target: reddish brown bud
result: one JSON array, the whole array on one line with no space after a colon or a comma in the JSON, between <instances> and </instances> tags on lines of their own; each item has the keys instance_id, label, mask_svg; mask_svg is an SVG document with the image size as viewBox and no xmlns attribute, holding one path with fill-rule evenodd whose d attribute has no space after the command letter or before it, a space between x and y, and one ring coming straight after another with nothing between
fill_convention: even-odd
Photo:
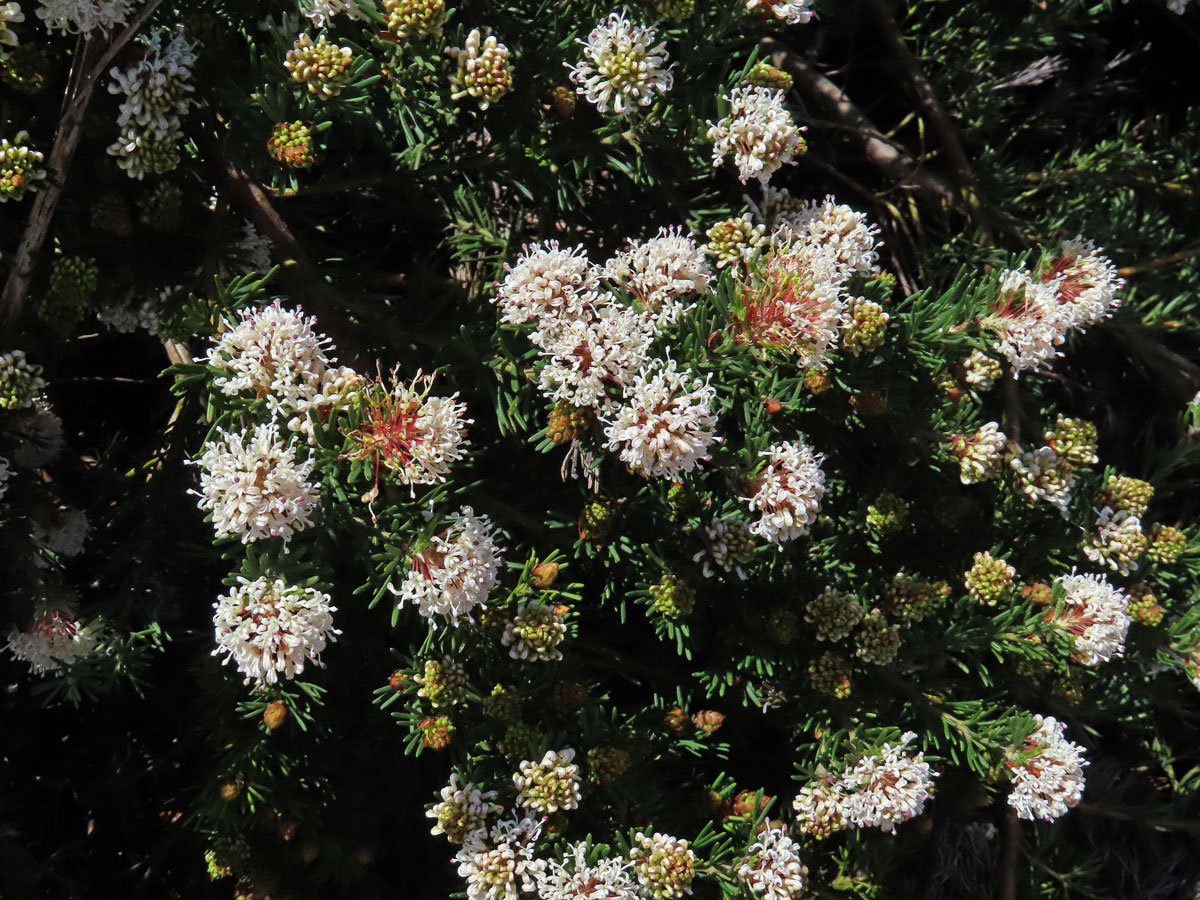
<instances>
[{"instance_id":1,"label":"reddish brown bud","mask_svg":"<svg viewBox=\"0 0 1200 900\"><path fill-rule=\"evenodd\" d=\"M534 587L541 589L547 588L554 584L557 578L559 570L559 564L550 562L546 562L536 565L531 572L532 577L531 581Z\"/></svg>"},{"instance_id":2,"label":"reddish brown bud","mask_svg":"<svg viewBox=\"0 0 1200 900\"><path fill-rule=\"evenodd\" d=\"M763 400L765 411L770 415L777 415L782 409L782 404L777 398L767 398Z\"/></svg>"},{"instance_id":3,"label":"reddish brown bud","mask_svg":"<svg viewBox=\"0 0 1200 900\"><path fill-rule=\"evenodd\" d=\"M725 716L719 712L712 710L701 710L694 716L694 722L698 730L708 734L715 733L722 726Z\"/></svg>"},{"instance_id":4,"label":"reddish brown bud","mask_svg":"<svg viewBox=\"0 0 1200 900\"><path fill-rule=\"evenodd\" d=\"M667 730L674 735L680 737L686 734L688 726L690 720L686 711L679 707L675 707L668 711L664 717L664 724Z\"/></svg>"},{"instance_id":5,"label":"reddish brown bud","mask_svg":"<svg viewBox=\"0 0 1200 900\"><path fill-rule=\"evenodd\" d=\"M276 700L271 703L264 709L263 716L264 723L269 730L273 731L282 725L286 718L288 712L286 704L280 700Z\"/></svg>"}]
</instances>

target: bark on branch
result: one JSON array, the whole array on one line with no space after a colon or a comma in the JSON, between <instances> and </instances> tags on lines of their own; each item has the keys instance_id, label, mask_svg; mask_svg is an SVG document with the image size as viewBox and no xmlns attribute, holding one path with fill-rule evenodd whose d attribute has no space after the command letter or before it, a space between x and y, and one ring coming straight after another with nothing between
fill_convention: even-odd
<instances>
[{"instance_id":1,"label":"bark on branch","mask_svg":"<svg viewBox=\"0 0 1200 900\"><path fill-rule=\"evenodd\" d=\"M829 119L847 127L847 134L857 145L867 162L904 188L915 191L944 206L955 208L961 207L960 197L951 184L939 174L925 168L916 160L893 145L884 135L838 86L814 68L802 57L773 37L765 37L759 45L770 56L771 64L791 74L795 86L809 106L819 111Z\"/></svg>"},{"instance_id":2,"label":"bark on branch","mask_svg":"<svg viewBox=\"0 0 1200 900\"><path fill-rule=\"evenodd\" d=\"M967 210L980 229L985 243L992 244L995 222L991 211L980 197L975 174L959 139L956 127L942 106L919 61L905 42L902 33L885 0L866 0L893 53L912 85L918 104L937 137L945 154L955 186Z\"/></svg>"},{"instance_id":3,"label":"bark on branch","mask_svg":"<svg viewBox=\"0 0 1200 900\"><path fill-rule=\"evenodd\" d=\"M0 322L15 320L21 313L37 258L45 242L70 166L81 136L84 117L103 72L120 51L147 22L163 0L148 0L121 32L105 44L105 37L94 34L79 41L75 63L64 96L63 109L47 166L47 177L36 195L0 299Z\"/></svg>"}]
</instances>

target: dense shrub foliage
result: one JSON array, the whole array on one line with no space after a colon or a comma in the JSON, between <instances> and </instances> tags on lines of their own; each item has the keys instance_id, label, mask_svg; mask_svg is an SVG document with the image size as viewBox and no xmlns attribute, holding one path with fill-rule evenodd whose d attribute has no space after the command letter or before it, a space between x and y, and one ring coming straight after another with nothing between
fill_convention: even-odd
<instances>
[{"instance_id":1,"label":"dense shrub foliage","mask_svg":"<svg viewBox=\"0 0 1200 900\"><path fill-rule=\"evenodd\" d=\"M473 900L608 898L1190 897L1197 889L1200 681L1200 369L1195 184L1200 132L1190 60L1200 21L1185 0L891 3L886 0L637 0L617 9L591 0L210 0L23 0L0 4L0 275L0 527L4 702L0 859L11 896L465 896Z\"/></svg>"}]
</instances>

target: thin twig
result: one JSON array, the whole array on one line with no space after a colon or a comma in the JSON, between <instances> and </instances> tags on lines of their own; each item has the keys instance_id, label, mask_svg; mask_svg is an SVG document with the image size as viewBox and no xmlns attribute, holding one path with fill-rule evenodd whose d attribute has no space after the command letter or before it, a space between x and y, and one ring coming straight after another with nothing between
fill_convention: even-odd
<instances>
[{"instance_id":1,"label":"thin twig","mask_svg":"<svg viewBox=\"0 0 1200 900\"><path fill-rule=\"evenodd\" d=\"M959 140L957 130L939 101L933 87L916 57L905 42L899 27L884 0L866 0L893 51L912 84L919 104L937 136L949 164L952 177L968 211L980 229L984 242L990 245L993 241L994 217L980 196L974 171Z\"/></svg>"},{"instance_id":2,"label":"thin twig","mask_svg":"<svg viewBox=\"0 0 1200 900\"><path fill-rule=\"evenodd\" d=\"M1014 443L1019 445L1021 433L1019 387L1016 372L1006 372L1003 383L1004 407L1004 434L1006 438Z\"/></svg>"},{"instance_id":3,"label":"thin twig","mask_svg":"<svg viewBox=\"0 0 1200 900\"><path fill-rule=\"evenodd\" d=\"M1195 257L1200 256L1200 245L1193 247L1147 261L1118 269L1118 274L1125 276L1133 275L1145 271L1168 267Z\"/></svg>"},{"instance_id":4,"label":"thin twig","mask_svg":"<svg viewBox=\"0 0 1200 900\"><path fill-rule=\"evenodd\" d=\"M999 876L997 894L998 900L1017 900L1017 870L1022 833L1020 821L1016 809L1008 809L1003 836L1003 854Z\"/></svg>"},{"instance_id":5,"label":"thin twig","mask_svg":"<svg viewBox=\"0 0 1200 900\"><path fill-rule=\"evenodd\" d=\"M21 313L36 262L47 237L68 172L82 133L83 121L103 70L148 20L163 0L149 0L120 34L114 38L93 64L91 58L101 45L98 38L87 38L77 43L76 56L65 93L61 116L47 167L47 178L35 197L20 243L13 256L12 266L0 298L0 322L15 320Z\"/></svg>"},{"instance_id":6,"label":"thin twig","mask_svg":"<svg viewBox=\"0 0 1200 900\"><path fill-rule=\"evenodd\" d=\"M955 207L960 206L960 197L951 184L933 171L923 168L917 160L893 145L841 89L792 50L773 37L765 37L760 43L761 48L770 55L771 63L792 76L796 88L810 106L821 109L828 118L846 127L847 136L856 143L867 162L904 187L925 195L944 206Z\"/></svg>"}]
</instances>

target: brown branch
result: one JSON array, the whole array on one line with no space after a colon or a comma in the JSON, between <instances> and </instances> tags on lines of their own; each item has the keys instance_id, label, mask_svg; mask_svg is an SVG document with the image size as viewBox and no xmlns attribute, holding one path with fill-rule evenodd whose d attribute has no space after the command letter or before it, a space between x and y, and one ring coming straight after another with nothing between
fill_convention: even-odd
<instances>
[{"instance_id":1,"label":"brown branch","mask_svg":"<svg viewBox=\"0 0 1200 900\"><path fill-rule=\"evenodd\" d=\"M1017 900L1017 869L1019 858L1019 850L1022 838L1022 831L1019 817L1015 809L1009 809L1006 819L1002 838L1003 844L1003 854L1001 862L997 891L998 900Z\"/></svg>"},{"instance_id":2,"label":"brown branch","mask_svg":"<svg viewBox=\"0 0 1200 900\"><path fill-rule=\"evenodd\" d=\"M1005 374L1003 382L1004 416L1004 435L1009 441L1019 445L1021 432L1019 386L1015 371L1010 371Z\"/></svg>"},{"instance_id":3,"label":"brown branch","mask_svg":"<svg viewBox=\"0 0 1200 900\"><path fill-rule=\"evenodd\" d=\"M1140 263L1118 269L1118 274L1122 276L1134 275L1144 271L1148 271L1166 267L1200 256L1200 245Z\"/></svg>"},{"instance_id":4,"label":"brown branch","mask_svg":"<svg viewBox=\"0 0 1200 900\"><path fill-rule=\"evenodd\" d=\"M868 118L839 87L792 50L773 37L761 39L760 46L771 57L771 64L791 74L795 86L809 106L819 109L831 120L847 128L847 136L855 142L866 161L903 187L925 195L943 206L960 207L960 197L951 184L933 171L923 168L917 160L894 145Z\"/></svg>"},{"instance_id":5,"label":"brown branch","mask_svg":"<svg viewBox=\"0 0 1200 900\"><path fill-rule=\"evenodd\" d=\"M910 80L920 107L936 134L946 156L955 185L968 211L980 229L985 243L993 243L994 216L980 196L974 171L959 140L956 127L940 103L931 83L925 74L919 61L905 42L902 33L885 0L866 0L870 7L892 51Z\"/></svg>"},{"instance_id":6,"label":"brown branch","mask_svg":"<svg viewBox=\"0 0 1200 900\"><path fill-rule=\"evenodd\" d=\"M353 357L350 325L336 305L336 300L319 269L309 256L262 186L229 160L215 141L207 141L205 145L206 154L218 170L232 205L270 241L274 260L280 267L278 278L285 292L303 305L308 312L316 315L324 331L333 339L343 357Z\"/></svg>"},{"instance_id":7,"label":"brown branch","mask_svg":"<svg viewBox=\"0 0 1200 900\"><path fill-rule=\"evenodd\" d=\"M148 20L163 0L149 0L145 5L120 33L100 52L97 60L91 63L91 58L101 46L100 38L89 38L77 44L77 55L64 96L64 104L47 167L47 178L35 198L0 299L0 322L15 320L21 313L36 262L47 237L67 175L82 133L83 120L103 71L116 55Z\"/></svg>"}]
</instances>

